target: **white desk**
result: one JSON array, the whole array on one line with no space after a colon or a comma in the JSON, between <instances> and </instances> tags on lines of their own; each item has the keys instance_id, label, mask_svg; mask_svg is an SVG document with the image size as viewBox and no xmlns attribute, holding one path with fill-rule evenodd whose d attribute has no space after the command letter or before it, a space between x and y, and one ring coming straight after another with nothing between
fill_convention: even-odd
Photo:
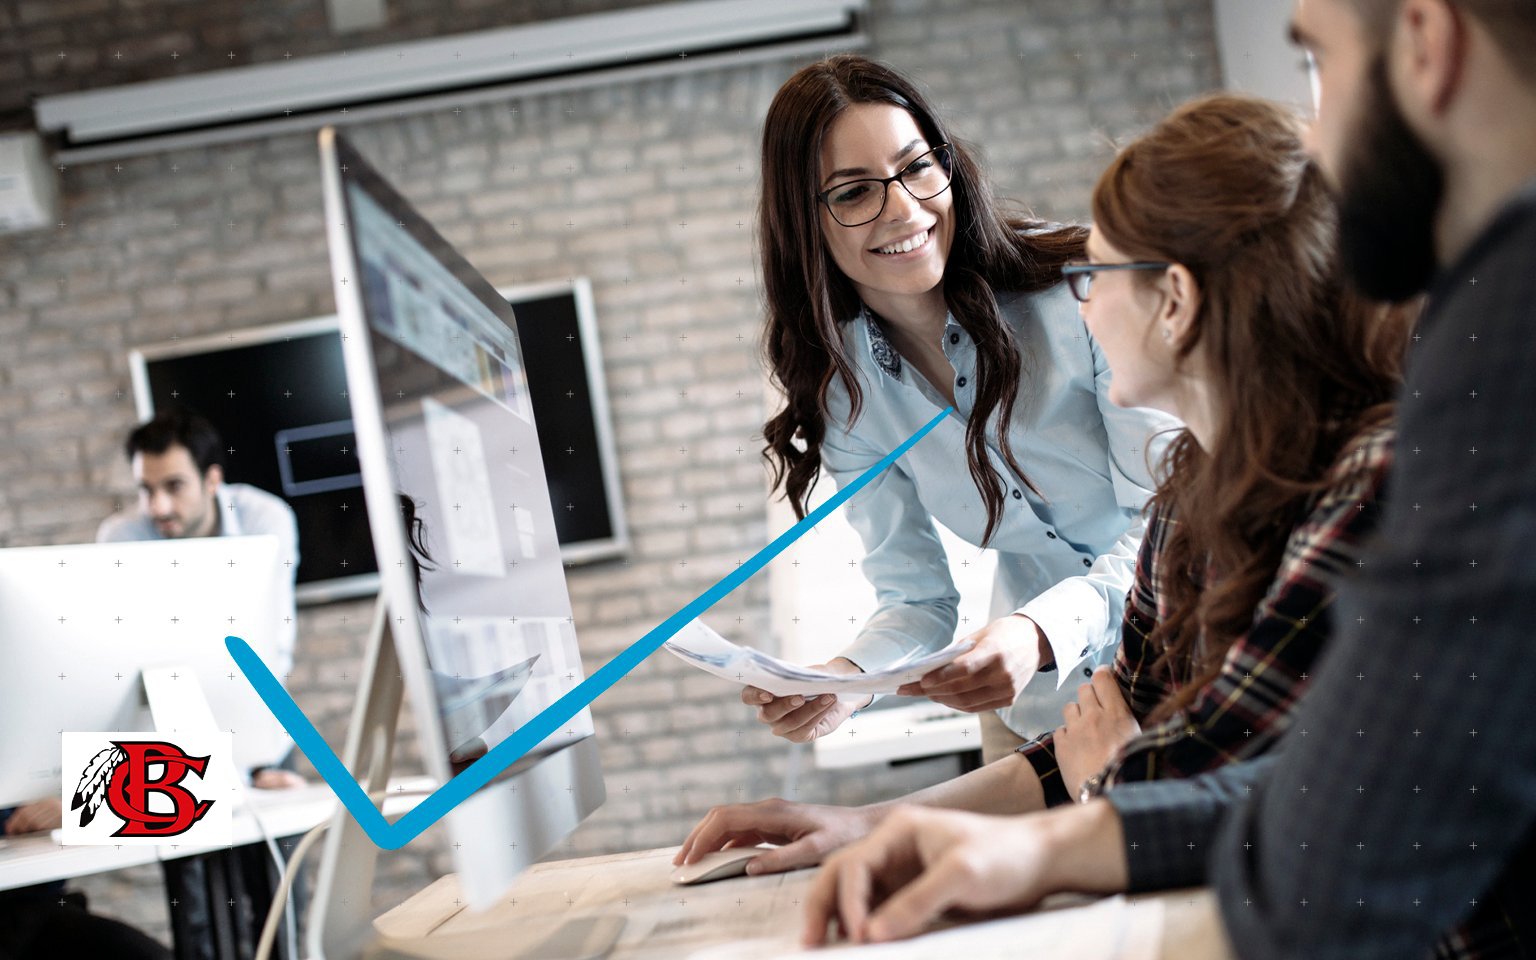
<instances>
[{"instance_id":1,"label":"white desk","mask_svg":"<svg viewBox=\"0 0 1536 960\"><path fill-rule=\"evenodd\" d=\"M973 713L965 713L928 700L892 708L867 710L847 721L830 735L813 741L815 765L820 768L840 768L981 750L982 738L979 716Z\"/></svg>"},{"instance_id":2,"label":"white desk","mask_svg":"<svg viewBox=\"0 0 1536 960\"><path fill-rule=\"evenodd\" d=\"M0 891L168 860L177 859L262 842L263 834L256 816L274 839L303 833L332 817L339 801L329 787L321 783L295 789L274 791L248 790L256 815L244 804L233 812L233 842L228 846L62 846L45 833L12 838L0 843ZM430 778L421 777L394 781L390 788L391 799L385 803L385 813L392 816L410 810L421 798L393 796L398 793L433 788Z\"/></svg>"},{"instance_id":3,"label":"white desk","mask_svg":"<svg viewBox=\"0 0 1536 960\"><path fill-rule=\"evenodd\" d=\"M815 871L735 879L685 888L670 884L672 848L626 854L542 863L524 873L496 907L476 915L464 909L455 876L445 876L375 921L382 937L416 940L413 952L463 960L553 957L539 950L540 940L569 918L618 914L628 921L610 956L613 960L778 957L793 949L786 940L796 938L803 922L801 903ZM1209 891L1194 890L1139 897L1127 902L1093 902L1058 913L1055 933L1042 932L1040 918L993 921L954 928L968 943L913 941L906 956L1018 957L1026 945L1071 944L1076 960L1112 957L1121 960L1232 960ZM890 956L893 951L874 948L850 952L875 957ZM1041 956L1070 955L1046 947Z\"/></svg>"}]
</instances>

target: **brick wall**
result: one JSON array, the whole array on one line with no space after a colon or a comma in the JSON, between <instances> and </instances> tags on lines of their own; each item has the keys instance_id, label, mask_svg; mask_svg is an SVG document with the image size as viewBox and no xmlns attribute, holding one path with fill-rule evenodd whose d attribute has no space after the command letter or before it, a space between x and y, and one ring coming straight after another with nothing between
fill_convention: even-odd
<instances>
[{"instance_id":1,"label":"brick wall","mask_svg":"<svg viewBox=\"0 0 1536 960\"><path fill-rule=\"evenodd\" d=\"M766 410L756 352L759 312L752 244L759 124L774 90L800 63L788 61L378 122L352 131L356 144L494 284L589 275L593 284L634 551L630 559L572 570L569 583L588 669L601 664L768 540L758 429ZM125 355L133 345L332 312L313 137L306 135L69 168L62 173L63 226L0 241L0 546L83 540L132 490L117 447L134 420ZM1000 191L1050 218L1079 219L1112 139L1134 132L1182 99L1218 84L1209 0L874 1L871 52L920 77L961 135L981 146ZM790 749L761 730L731 690L665 656L644 664L595 704L610 800L559 849L562 857L676 843L709 805L781 792ZM303 609L294 694L334 745L342 740L370 601ZM0 4L8 44L0 79L39 70L44 20L104 66L113 49L163 46L164 23L107 40L83 28L91 2ZM831 774L812 772L805 757L797 796L846 804L889 797L953 774L953 760ZM387 906L450 867L438 830L384 862L376 902ZM163 933L165 912L151 874L89 880L97 904ZM767 636L766 579L760 575L717 606L710 619L735 638L761 644ZM219 4L177 4L186 35L209 69L221 50ZM118 82L105 66L82 75L76 86ZM511 4L533 16L562 4ZM280 31L259 47L269 58L281 45ZM315 3L280 6L302 18ZM402 11L443 5L390 3Z\"/></svg>"},{"instance_id":2,"label":"brick wall","mask_svg":"<svg viewBox=\"0 0 1536 960\"><path fill-rule=\"evenodd\" d=\"M330 32L324 0L265 0L259 3L223 0L6 0L0 3L0 125L24 118L30 97L199 73L227 67L368 48L383 44L656 4L667 0L456 0L450 4L433 0L390 0L385 6L385 22L379 27L341 34Z\"/></svg>"}]
</instances>

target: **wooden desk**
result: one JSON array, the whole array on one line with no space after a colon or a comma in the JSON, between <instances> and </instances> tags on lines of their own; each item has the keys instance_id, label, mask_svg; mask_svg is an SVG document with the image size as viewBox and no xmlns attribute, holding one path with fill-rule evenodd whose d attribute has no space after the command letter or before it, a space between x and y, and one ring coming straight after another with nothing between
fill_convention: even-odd
<instances>
[{"instance_id":1,"label":"wooden desk","mask_svg":"<svg viewBox=\"0 0 1536 960\"><path fill-rule=\"evenodd\" d=\"M382 944L414 939L410 954L461 958L543 956L534 945L571 917L621 913L628 921L611 958L773 958L790 952L802 926L801 902L815 871L736 879L683 888L670 883L672 847L658 850L538 864L527 871L497 907L476 915L464 909L454 875L443 877L376 921ZM963 925L929 937L970 936L965 943L909 941L901 948L866 948L848 951L851 956L877 957L955 955L958 949L970 960L993 956L1014 958L1033 943L1072 944L1074 960L1110 957L1126 960L1231 960L1219 927L1213 897L1204 889L1125 899L1091 900L1068 898L1071 904L1030 917ZM1039 932L1049 923L1055 933Z\"/></svg>"}]
</instances>

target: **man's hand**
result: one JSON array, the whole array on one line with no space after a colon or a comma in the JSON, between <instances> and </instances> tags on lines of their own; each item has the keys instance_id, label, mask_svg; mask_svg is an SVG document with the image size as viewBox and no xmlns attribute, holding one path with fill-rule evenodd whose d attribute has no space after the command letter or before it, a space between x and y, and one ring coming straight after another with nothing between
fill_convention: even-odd
<instances>
[{"instance_id":1,"label":"man's hand","mask_svg":"<svg viewBox=\"0 0 1536 960\"><path fill-rule=\"evenodd\" d=\"M915 682L902 685L897 692L909 696L923 696L956 709L971 712L1009 707L1041 666L1043 652L1049 653L1043 633L1033 621L1015 613L995 621L969 636L976 645L949 664L931 671Z\"/></svg>"},{"instance_id":2,"label":"man's hand","mask_svg":"<svg viewBox=\"0 0 1536 960\"><path fill-rule=\"evenodd\" d=\"M306 782L300 775L292 771L276 767L262 767L255 770L252 775L252 786L257 789L270 790L290 789L305 786Z\"/></svg>"},{"instance_id":3,"label":"man's hand","mask_svg":"<svg viewBox=\"0 0 1536 960\"><path fill-rule=\"evenodd\" d=\"M836 695L775 697L768 692L752 686L745 686L740 697L744 703L756 707L759 721L769 725L773 734L793 742L807 742L829 734L851 715L871 702L874 697L861 695L848 699L840 699ZM842 674L862 673L861 669L846 658L838 657L825 664L816 665L811 668Z\"/></svg>"},{"instance_id":4,"label":"man's hand","mask_svg":"<svg viewBox=\"0 0 1536 960\"><path fill-rule=\"evenodd\" d=\"M5 834L13 836L56 829L62 826L62 805L59 798L51 797L31 802L16 808L6 823Z\"/></svg>"},{"instance_id":5,"label":"man's hand","mask_svg":"<svg viewBox=\"0 0 1536 960\"><path fill-rule=\"evenodd\" d=\"M1110 668L1101 666L1095 669L1090 683L1080 684L1077 701L1063 707L1064 726L1057 728L1054 735L1054 750L1063 781L1072 796L1076 798L1086 780L1103 769L1121 747L1140 732L1140 725L1131 711Z\"/></svg>"},{"instance_id":6,"label":"man's hand","mask_svg":"<svg viewBox=\"0 0 1536 960\"><path fill-rule=\"evenodd\" d=\"M1001 817L919 807L898 807L865 839L829 857L809 892L803 943L812 947L828 941L828 925L835 920L846 939L856 943L885 941L914 936L948 911L970 914L1025 910L1049 894L1062 891L1106 893L1125 889L1127 873L1119 818L1106 801L1021 816Z\"/></svg>"},{"instance_id":7,"label":"man's hand","mask_svg":"<svg viewBox=\"0 0 1536 960\"><path fill-rule=\"evenodd\" d=\"M884 808L871 806L854 808L805 804L771 799L754 803L723 806L711 809L685 840L673 860L674 864L682 865L695 861L705 854L729 847L753 846L764 842L782 845L776 849L765 851L748 864L747 872L751 874L773 873L818 864L829 852L867 835L883 814Z\"/></svg>"}]
</instances>

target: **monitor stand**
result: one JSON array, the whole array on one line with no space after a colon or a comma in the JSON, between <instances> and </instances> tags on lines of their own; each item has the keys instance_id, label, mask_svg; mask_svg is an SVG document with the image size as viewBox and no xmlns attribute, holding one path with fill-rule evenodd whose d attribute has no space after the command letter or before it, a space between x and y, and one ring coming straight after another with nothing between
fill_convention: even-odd
<instances>
[{"instance_id":1,"label":"monitor stand","mask_svg":"<svg viewBox=\"0 0 1536 960\"><path fill-rule=\"evenodd\" d=\"M308 953L319 960L357 960L375 935L373 927L372 890L378 848L343 806L338 805L323 847L306 934ZM371 799L386 788L391 769L397 723L403 696L403 682L388 622L388 606L382 594L377 598L342 761Z\"/></svg>"},{"instance_id":2,"label":"monitor stand","mask_svg":"<svg viewBox=\"0 0 1536 960\"><path fill-rule=\"evenodd\" d=\"M626 924L618 914L574 917L532 947L508 953L507 931L492 929L472 934L407 939L382 935L373 927L372 888L379 849L344 807L338 806L324 845L306 932L307 954L315 960L502 960L519 957L560 957L572 960L594 960L608 955ZM403 697L403 681L389 624L387 602L378 596L345 747L341 760L376 804L381 804L390 774L398 719Z\"/></svg>"}]
</instances>

